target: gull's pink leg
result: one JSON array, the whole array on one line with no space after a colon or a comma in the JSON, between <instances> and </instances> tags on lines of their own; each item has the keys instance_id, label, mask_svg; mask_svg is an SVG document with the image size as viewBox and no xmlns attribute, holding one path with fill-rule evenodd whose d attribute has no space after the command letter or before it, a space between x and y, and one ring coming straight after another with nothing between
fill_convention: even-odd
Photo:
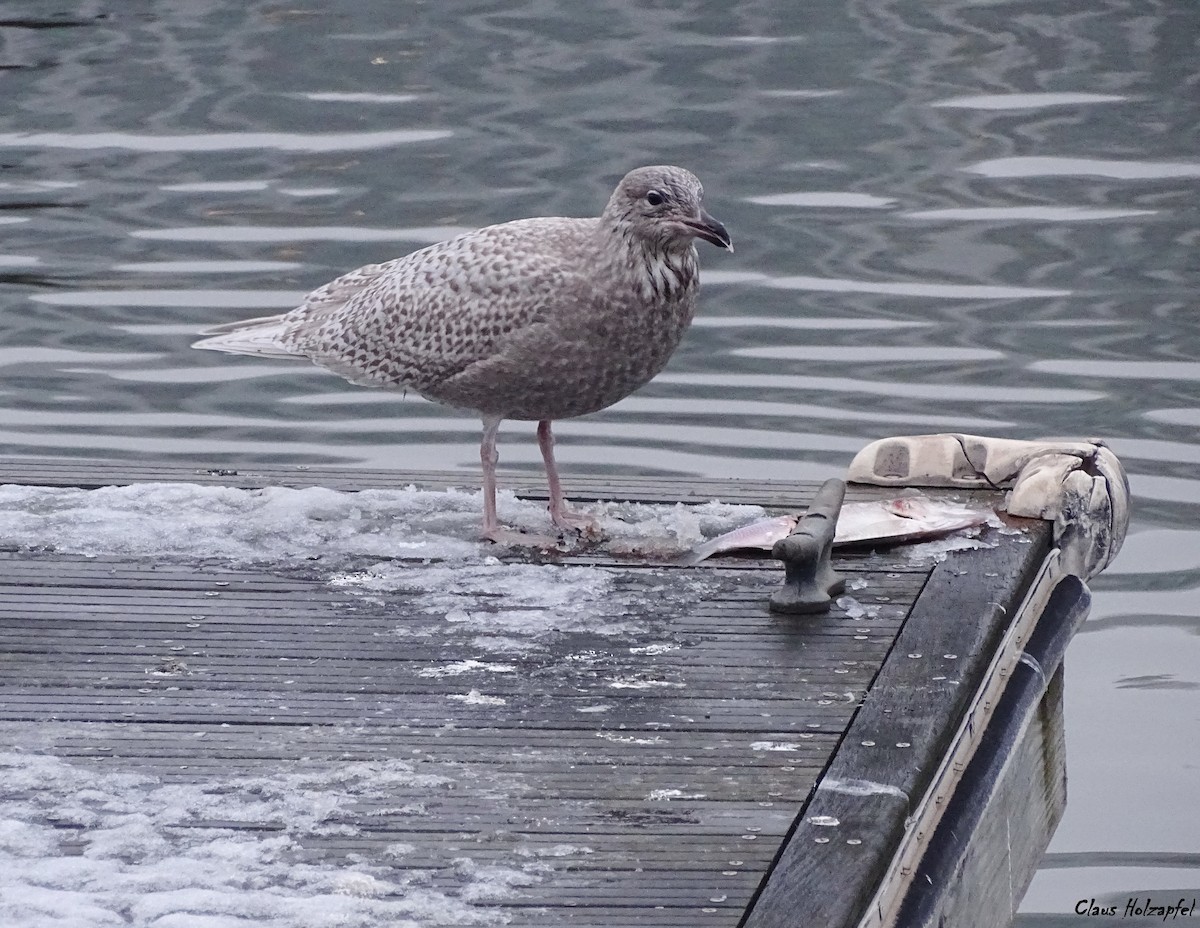
<instances>
[{"instance_id":1,"label":"gull's pink leg","mask_svg":"<svg viewBox=\"0 0 1200 928\"><path fill-rule=\"evenodd\" d=\"M496 466L498 462L498 453L496 447L497 432L502 419L488 416L483 418L483 433L480 450L480 455L483 477L483 485L482 490L484 511L482 533L482 537L497 541L500 530L496 508Z\"/></svg>"},{"instance_id":2,"label":"gull's pink leg","mask_svg":"<svg viewBox=\"0 0 1200 928\"><path fill-rule=\"evenodd\" d=\"M483 434L480 451L483 476L483 499L484 513L481 537L500 544L547 548L556 547L557 539L544 536L528 534L501 526L498 519L496 505L496 468L498 461L498 453L496 447L498 429L501 422L500 417L484 416L483 421Z\"/></svg>"},{"instance_id":3,"label":"gull's pink leg","mask_svg":"<svg viewBox=\"0 0 1200 928\"><path fill-rule=\"evenodd\" d=\"M560 528L576 530L588 534L599 534L599 527L595 520L569 509L566 504L558 474L554 454L554 438L552 433L550 420L540 420L537 431L539 445L544 461L549 490L549 510L553 523Z\"/></svg>"}]
</instances>

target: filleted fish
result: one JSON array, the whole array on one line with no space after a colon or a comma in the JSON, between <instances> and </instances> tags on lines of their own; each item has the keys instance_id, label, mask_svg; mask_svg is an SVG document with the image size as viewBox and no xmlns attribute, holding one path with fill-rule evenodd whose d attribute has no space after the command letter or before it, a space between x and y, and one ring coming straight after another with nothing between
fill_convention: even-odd
<instances>
[{"instance_id":1,"label":"filleted fish","mask_svg":"<svg viewBox=\"0 0 1200 928\"><path fill-rule=\"evenodd\" d=\"M904 496L889 500L846 504L842 506L836 528L834 546L848 546L860 544L897 544L931 539L982 524L992 515L991 510L931 499L924 496ZM793 531L804 513L795 513L759 520L721 535L695 547L679 560L684 564L696 564L714 555L737 550L754 549L771 550L775 543Z\"/></svg>"}]
</instances>

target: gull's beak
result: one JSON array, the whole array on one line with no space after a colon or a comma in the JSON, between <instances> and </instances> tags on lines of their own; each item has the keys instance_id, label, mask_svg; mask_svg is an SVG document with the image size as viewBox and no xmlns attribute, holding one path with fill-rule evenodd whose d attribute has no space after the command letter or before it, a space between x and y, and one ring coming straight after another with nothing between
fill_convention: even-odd
<instances>
[{"instance_id":1,"label":"gull's beak","mask_svg":"<svg viewBox=\"0 0 1200 928\"><path fill-rule=\"evenodd\" d=\"M732 253L734 250L730 235L723 224L701 208L699 214L698 220L689 221L685 224L700 238L715 245L726 249Z\"/></svg>"}]
</instances>

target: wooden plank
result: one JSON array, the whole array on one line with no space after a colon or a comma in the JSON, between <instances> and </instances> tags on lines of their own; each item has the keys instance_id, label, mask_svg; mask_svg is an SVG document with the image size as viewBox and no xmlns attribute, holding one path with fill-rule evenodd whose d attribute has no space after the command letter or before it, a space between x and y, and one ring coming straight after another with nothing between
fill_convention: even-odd
<instances>
[{"instance_id":1,"label":"wooden plank","mask_svg":"<svg viewBox=\"0 0 1200 928\"><path fill-rule=\"evenodd\" d=\"M544 696L542 701L507 705L501 714L492 706L478 706L445 698L404 696L405 713L400 713L393 695L357 694L334 701L291 691L264 705L264 695L218 690L196 691L185 702L176 691L148 688L111 692L101 687L48 689L8 687L1 693L4 719L25 723L121 721L132 725L160 721L185 727L209 721L225 724L282 725L306 728L315 724L349 724L350 719L377 726L399 728L407 732L450 725L488 726L498 732L535 730L570 731L595 714L598 705L611 704L620 716L608 723L615 731L651 733L686 727L695 731L762 730L764 739L770 731L801 732L842 731L855 707L840 700L762 700L746 698L697 699L623 695L601 703L594 699ZM594 730L608 730L600 722Z\"/></svg>"}]
</instances>

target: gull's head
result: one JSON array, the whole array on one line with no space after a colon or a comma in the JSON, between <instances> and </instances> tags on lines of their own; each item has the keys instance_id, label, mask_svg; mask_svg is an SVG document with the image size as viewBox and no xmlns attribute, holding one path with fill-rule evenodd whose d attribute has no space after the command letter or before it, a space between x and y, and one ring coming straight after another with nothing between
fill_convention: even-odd
<instances>
[{"instance_id":1,"label":"gull's head","mask_svg":"<svg viewBox=\"0 0 1200 928\"><path fill-rule=\"evenodd\" d=\"M724 225L709 214L702 206L703 187L690 171L674 166L650 166L636 169L628 173L617 186L604 211L605 218L620 225L624 231L659 247L677 248L690 246L696 237L733 252L731 239Z\"/></svg>"}]
</instances>

